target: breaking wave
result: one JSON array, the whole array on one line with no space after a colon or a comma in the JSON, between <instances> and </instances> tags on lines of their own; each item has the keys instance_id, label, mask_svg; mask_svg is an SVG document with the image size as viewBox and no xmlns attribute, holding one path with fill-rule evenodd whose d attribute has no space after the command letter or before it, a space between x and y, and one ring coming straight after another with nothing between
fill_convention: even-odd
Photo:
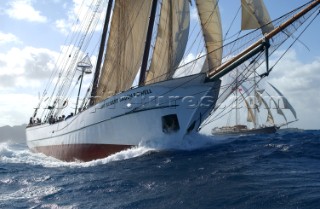
<instances>
[{"instance_id":1,"label":"breaking wave","mask_svg":"<svg viewBox=\"0 0 320 209\"><path fill-rule=\"evenodd\" d=\"M16 163L35 165L39 165L45 167L86 167L95 166L112 162L117 161L125 160L133 158L138 157L147 153L160 151L163 150L192 150L206 147L211 146L218 143L225 142L232 140L231 138L222 137L216 138L199 134L192 134L187 136L181 140L174 140L176 141L160 139L149 142L142 143L137 146L114 154L105 158L91 161L89 162L63 162L54 158L45 155L40 153L34 153L29 150L26 144L20 144L8 141L6 142L0 143L0 163Z\"/></svg>"}]
</instances>

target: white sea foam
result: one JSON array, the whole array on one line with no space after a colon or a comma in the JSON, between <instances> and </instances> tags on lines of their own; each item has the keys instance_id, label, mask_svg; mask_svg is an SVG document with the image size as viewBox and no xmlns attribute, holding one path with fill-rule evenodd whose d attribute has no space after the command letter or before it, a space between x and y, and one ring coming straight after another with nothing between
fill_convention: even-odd
<instances>
[{"instance_id":1,"label":"white sea foam","mask_svg":"<svg viewBox=\"0 0 320 209\"><path fill-rule=\"evenodd\" d=\"M44 154L38 153L33 153L29 150L25 144L19 144L11 142L3 142L5 143L0 143L0 162L5 163L22 163L34 165L42 165L44 161L59 162L55 159L50 157L45 156Z\"/></svg>"},{"instance_id":2,"label":"white sea foam","mask_svg":"<svg viewBox=\"0 0 320 209\"><path fill-rule=\"evenodd\" d=\"M160 139L142 143L135 147L117 153L105 158L92 161L88 162L63 162L51 157L46 156L40 153L33 153L28 149L26 145L13 143L10 142L0 143L0 162L7 163L24 163L32 165L40 165L46 167L86 167L95 166L112 162L134 158L143 155L152 151L171 150L192 150L201 148L214 145L213 144L225 142L229 141L231 139L224 137L215 137L207 136L199 134L192 134L187 136L183 139L178 140L167 140L159 138Z\"/></svg>"},{"instance_id":3,"label":"white sea foam","mask_svg":"<svg viewBox=\"0 0 320 209\"><path fill-rule=\"evenodd\" d=\"M54 194L60 191L60 189L52 186L46 186L42 187L36 186L28 186L12 193L10 193L0 194L0 200L3 201L13 200L22 199L34 199L41 198L41 197Z\"/></svg>"},{"instance_id":4,"label":"white sea foam","mask_svg":"<svg viewBox=\"0 0 320 209\"><path fill-rule=\"evenodd\" d=\"M40 153L33 153L28 149L26 145L15 144L8 142L0 143L0 163L23 163L33 165L40 165L46 167L86 167L99 165L104 164L115 161L124 160L140 156L150 151L155 150L147 147L140 146L134 147L117 153L105 158L88 162L63 162L54 158L45 155Z\"/></svg>"}]
</instances>

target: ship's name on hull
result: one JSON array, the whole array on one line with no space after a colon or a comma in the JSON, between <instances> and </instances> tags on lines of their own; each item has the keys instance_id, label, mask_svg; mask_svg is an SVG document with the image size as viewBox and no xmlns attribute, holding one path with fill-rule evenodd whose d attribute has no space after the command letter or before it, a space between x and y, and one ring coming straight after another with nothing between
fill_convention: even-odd
<instances>
[{"instance_id":1,"label":"ship's name on hull","mask_svg":"<svg viewBox=\"0 0 320 209\"><path fill-rule=\"evenodd\" d=\"M104 103L101 107L101 109L107 107L117 104L124 101L130 100L135 97L135 98L140 97L144 97L142 96L148 95L152 93L151 89L146 89L146 90L134 92L130 94L124 95L126 96L122 96L119 98L117 98L113 100L104 102Z\"/></svg>"}]
</instances>

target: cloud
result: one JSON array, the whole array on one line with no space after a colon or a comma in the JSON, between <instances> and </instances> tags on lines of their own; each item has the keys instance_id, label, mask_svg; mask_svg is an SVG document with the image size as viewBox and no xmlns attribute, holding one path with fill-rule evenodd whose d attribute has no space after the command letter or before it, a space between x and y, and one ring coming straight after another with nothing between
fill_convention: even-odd
<instances>
[{"instance_id":1,"label":"cloud","mask_svg":"<svg viewBox=\"0 0 320 209\"><path fill-rule=\"evenodd\" d=\"M320 129L318 121L320 116L320 100L319 93L320 89L319 85L320 81L320 76L319 72L320 66L320 57L308 62L304 62L300 61L297 53L293 49L286 54L286 55L274 69L270 75L267 81L274 85L284 94L295 109L296 109L299 120L295 125L299 127L306 128L311 129L309 128ZM276 56L280 54L282 52L278 52Z\"/></svg>"},{"instance_id":2,"label":"cloud","mask_svg":"<svg viewBox=\"0 0 320 209\"><path fill-rule=\"evenodd\" d=\"M28 117L29 119L32 114L34 109L32 108L36 107L38 100L39 99L35 96L30 95L26 94L16 93L2 93L0 99L0 107L1 105L0 112L1 117L0 120L0 124L13 125L20 125L28 122Z\"/></svg>"},{"instance_id":3,"label":"cloud","mask_svg":"<svg viewBox=\"0 0 320 209\"><path fill-rule=\"evenodd\" d=\"M0 30L0 45L2 45L12 43L16 43L18 44L22 42L14 35L10 33L2 33Z\"/></svg>"},{"instance_id":4,"label":"cloud","mask_svg":"<svg viewBox=\"0 0 320 209\"><path fill-rule=\"evenodd\" d=\"M9 75L0 75L0 87L9 87L14 85L15 83L15 76Z\"/></svg>"},{"instance_id":5,"label":"cloud","mask_svg":"<svg viewBox=\"0 0 320 209\"><path fill-rule=\"evenodd\" d=\"M179 68L176 71L174 75L175 79L177 77L181 77L198 73L200 72L202 68L205 61L205 58L204 53L200 53L197 55L192 54L194 53L189 53L182 61L180 64ZM193 61L197 59L198 59L197 61L193 62Z\"/></svg>"},{"instance_id":6,"label":"cloud","mask_svg":"<svg viewBox=\"0 0 320 209\"><path fill-rule=\"evenodd\" d=\"M54 61L58 55L56 52L51 51L47 49L28 47L21 49L13 47L9 51L4 53L0 53L0 61L1 65L0 78L1 87L11 88L18 87L39 87L42 81L47 81L47 79L51 74L55 67Z\"/></svg>"},{"instance_id":7,"label":"cloud","mask_svg":"<svg viewBox=\"0 0 320 209\"><path fill-rule=\"evenodd\" d=\"M95 15L95 16L91 25L91 27L95 27L96 31L102 30L102 23L101 19L103 8L107 8L104 1L99 7L97 11L95 13L94 10L96 9L96 5L92 4L92 2L88 1L83 2L82 0L73 0L73 6L68 10L66 19L60 19L55 21L55 25L61 33L62 33L66 35L71 31L79 31L84 30L84 25L87 25L92 16ZM66 8L66 4L64 4L63 7ZM100 24L97 23L100 21Z\"/></svg>"},{"instance_id":8,"label":"cloud","mask_svg":"<svg viewBox=\"0 0 320 209\"><path fill-rule=\"evenodd\" d=\"M16 1L11 1L9 4L9 8L6 12L11 18L21 20L25 20L31 22L38 22L43 23L47 22L47 18L45 16L41 15L40 11L35 10L32 5L30 0L14 0Z\"/></svg>"},{"instance_id":9,"label":"cloud","mask_svg":"<svg viewBox=\"0 0 320 209\"><path fill-rule=\"evenodd\" d=\"M299 120L297 122L290 124L290 127L296 127L306 129L320 129L319 119L320 115L320 89L319 85L320 81L320 76L319 72L320 68L320 57L314 59L310 61L302 61L295 50L290 50L275 67L269 76L264 79L259 83L259 87L264 89L272 96L279 99L279 95L265 82L269 82L278 88L288 100L296 111ZM228 120L229 113L221 119L217 120L213 120L214 116L208 119L212 122L204 128L204 132L210 134L212 128L216 126L225 126ZM283 118L274 111L272 111L276 124L279 125L285 122ZM280 51L273 55L269 65L272 67L276 60L284 53ZM283 109L283 110L289 122L295 119L289 109ZM265 115L258 115L262 118ZM280 106L284 103L280 102ZM272 101L267 100L268 103ZM229 111L225 111L226 114Z\"/></svg>"}]
</instances>

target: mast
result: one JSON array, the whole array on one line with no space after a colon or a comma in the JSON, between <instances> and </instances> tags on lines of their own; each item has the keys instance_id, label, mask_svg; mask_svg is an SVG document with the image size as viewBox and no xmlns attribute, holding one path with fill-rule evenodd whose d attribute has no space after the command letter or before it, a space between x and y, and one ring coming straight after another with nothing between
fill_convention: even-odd
<instances>
[{"instance_id":1,"label":"mast","mask_svg":"<svg viewBox=\"0 0 320 209\"><path fill-rule=\"evenodd\" d=\"M111 12L112 10L113 0L109 0L108 4L104 26L102 36L100 44L100 47L98 56L97 63L95 71L93 84L91 93L90 102L90 106L94 105L95 103L95 97L97 94L97 89L100 72L101 65L104 52L107 34L108 29L110 20Z\"/></svg>"},{"instance_id":2,"label":"mast","mask_svg":"<svg viewBox=\"0 0 320 209\"><path fill-rule=\"evenodd\" d=\"M236 119L235 124L238 125L239 125L239 118L238 113L239 115L238 106L239 105L238 102L239 104L238 98L239 100L238 96L238 92L239 88L238 83L238 70L236 70L236 108L235 121Z\"/></svg>"},{"instance_id":3,"label":"mast","mask_svg":"<svg viewBox=\"0 0 320 209\"><path fill-rule=\"evenodd\" d=\"M87 74L91 74L91 70L93 66L92 66L88 53L77 65L77 69L80 70L81 70L81 79L76 102L75 114L77 114L78 103L79 101L80 95L83 79L85 73Z\"/></svg>"},{"instance_id":4,"label":"mast","mask_svg":"<svg viewBox=\"0 0 320 209\"><path fill-rule=\"evenodd\" d=\"M80 96L81 89L83 80L84 72L85 72L85 68L80 69L82 70L81 74L81 78L80 85L78 91L77 100L76 101L75 114L76 116L77 112L78 104Z\"/></svg>"},{"instance_id":5,"label":"mast","mask_svg":"<svg viewBox=\"0 0 320 209\"><path fill-rule=\"evenodd\" d=\"M144 53L141 66L139 81L139 86L140 86L144 85L145 81L146 74L148 61L151 44L152 35L153 31L153 27L154 25L157 7L158 0L153 0L152 5L151 13L150 15L148 28L145 46Z\"/></svg>"},{"instance_id":6,"label":"mast","mask_svg":"<svg viewBox=\"0 0 320 209\"><path fill-rule=\"evenodd\" d=\"M257 107L258 109L256 94L257 84L255 74L255 72L253 72L254 86L254 90L253 88L254 94L254 121L253 119L254 129L258 128L257 127Z\"/></svg>"},{"instance_id":7,"label":"mast","mask_svg":"<svg viewBox=\"0 0 320 209\"><path fill-rule=\"evenodd\" d=\"M281 32L313 9L320 4L320 0L314 0L311 4L304 9L282 24L278 27L273 30L269 33L265 35L265 37L259 40L258 41L236 56L223 64L214 70L212 70L208 71L207 76L208 78L212 79L216 79L220 78L240 65L253 56L269 47L269 43L268 40L269 40Z\"/></svg>"}]
</instances>

